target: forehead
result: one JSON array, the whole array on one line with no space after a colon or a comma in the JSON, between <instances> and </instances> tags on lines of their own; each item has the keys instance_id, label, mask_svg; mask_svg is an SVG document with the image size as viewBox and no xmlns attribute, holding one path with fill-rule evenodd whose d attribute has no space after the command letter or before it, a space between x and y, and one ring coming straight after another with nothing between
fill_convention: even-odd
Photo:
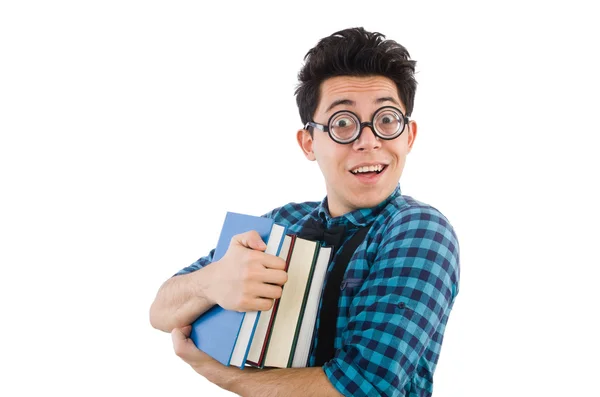
<instances>
[{"instance_id":1,"label":"forehead","mask_svg":"<svg viewBox=\"0 0 600 397\"><path fill-rule=\"evenodd\" d=\"M377 106L377 101L383 98L392 98L400 107L404 111L404 107L399 97L396 85L391 79L383 76L368 76L364 77L346 76L336 76L326 80L321 84L320 91L320 99L316 111L317 114L321 114L328 113L332 111L339 110L337 106L333 109L329 109L331 105L343 101L344 105L348 107L357 107L357 108Z\"/></svg>"}]
</instances>

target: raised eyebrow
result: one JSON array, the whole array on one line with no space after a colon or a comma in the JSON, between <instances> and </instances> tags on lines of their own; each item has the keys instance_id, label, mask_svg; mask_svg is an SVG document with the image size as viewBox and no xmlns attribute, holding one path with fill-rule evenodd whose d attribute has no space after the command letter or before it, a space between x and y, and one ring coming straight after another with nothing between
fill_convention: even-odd
<instances>
[{"instance_id":1,"label":"raised eyebrow","mask_svg":"<svg viewBox=\"0 0 600 397\"><path fill-rule=\"evenodd\" d=\"M330 104L330 106L326 109L326 113L328 112L337 106L342 105L356 106L356 102L352 100L348 99L339 99ZM376 104L381 104L387 102L391 102L397 105L397 106L401 106L400 105L396 99L392 97L379 97L381 98L377 98L374 102Z\"/></svg>"},{"instance_id":2,"label":"raised eyebrow","mask_svg":"<svg viewBox=\"0 0 600 397\"><path fill-rule=\"evenodd\" d=\"M387 102L391 102L399 106L401 105L396 100L396 99L392 97L382 97L377 99L373 102L376 104L381 104Z\"/></svg>"},{"instance_id":3,"label":"raised eyebrow","mask_svg":"<svg viewBox=\"0 0 600 397\"><path fill-rule=\"evenodd\" d=\"M326 109L325 113L329 112L331 110L335 107L341 105L345 105L354 106L356 105L355 101L353 101L349 99L341 99L335 101Z\"/></svg>"}]
</instances>

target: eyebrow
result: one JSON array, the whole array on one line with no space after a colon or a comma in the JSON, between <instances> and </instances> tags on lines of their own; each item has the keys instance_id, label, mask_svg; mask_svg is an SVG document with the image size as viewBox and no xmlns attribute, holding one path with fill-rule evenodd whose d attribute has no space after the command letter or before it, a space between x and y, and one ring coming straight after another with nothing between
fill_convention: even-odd
<instances>
[{"instance_id":1,"label":"eyebrow","mask_svg":"<svg viewBox=\"0 0 600 397\"><path fill-rule=\"evenodd\" d=\"M341 99L335 101L327 108L325 112L327 113L328 112L337 106L342 105L356 106L356 102L352 100L348 99ZM380 97L380 98L375 99L374 104L379 104L387 102L391 102L399 106L401 105L392 97Z\"/></svg>"}]
</instances>

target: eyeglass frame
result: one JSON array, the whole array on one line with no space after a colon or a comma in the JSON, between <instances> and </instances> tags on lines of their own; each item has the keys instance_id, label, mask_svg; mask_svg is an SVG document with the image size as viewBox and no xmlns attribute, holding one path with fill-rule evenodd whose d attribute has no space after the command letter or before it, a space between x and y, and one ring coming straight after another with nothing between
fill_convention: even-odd
<instances>
[{"instance_id":1,"label":"eyeglass frame","mask_svg":"<svg viewBox=\"0 0 600 397\"><path fill-rule=\"evenodd\" d=\"M349 110L339 110L332 114L329 119L327 125L320 124L313 121L308 121L303 128L308 130L308 127L317 128L324 132L327 132L330 138L335 142L339 144L349 144L354 142L359 139L365 127L369 127L375 135L377 137L384 140L392 140L401 136L409 122L409 118L399 109L393 106L384 106L374 111L371 122L361 122L359 116L355 113ZM354 116L359 122L359 131L355 138L349 141L341 141L333 136L329 127L334 117L341 113L348 113ZM402 129L397 135L390 137L380 135L374 126L375 117L384 109L392 109L398 113L402 118L404 125Z\"/></svg>"}]
</instances>

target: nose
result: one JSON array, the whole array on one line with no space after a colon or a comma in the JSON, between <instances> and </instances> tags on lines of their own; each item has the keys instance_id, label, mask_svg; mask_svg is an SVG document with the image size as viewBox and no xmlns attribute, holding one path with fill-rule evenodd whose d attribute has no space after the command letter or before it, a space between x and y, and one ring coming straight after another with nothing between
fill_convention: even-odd
<instances>
[{"instance_id":1,"label":"nose","mask_svg":"<svg viewBox=\"0 0 600 397\"><path fill-rule=\"evenodd\" d=\"M361 126L361 130L358 138L354 143L354 149L360 151L368 151L377 149L381 147L381 141L375 134L373 127L370 123L363 123Z\"/></svg>"}]
</instances>

